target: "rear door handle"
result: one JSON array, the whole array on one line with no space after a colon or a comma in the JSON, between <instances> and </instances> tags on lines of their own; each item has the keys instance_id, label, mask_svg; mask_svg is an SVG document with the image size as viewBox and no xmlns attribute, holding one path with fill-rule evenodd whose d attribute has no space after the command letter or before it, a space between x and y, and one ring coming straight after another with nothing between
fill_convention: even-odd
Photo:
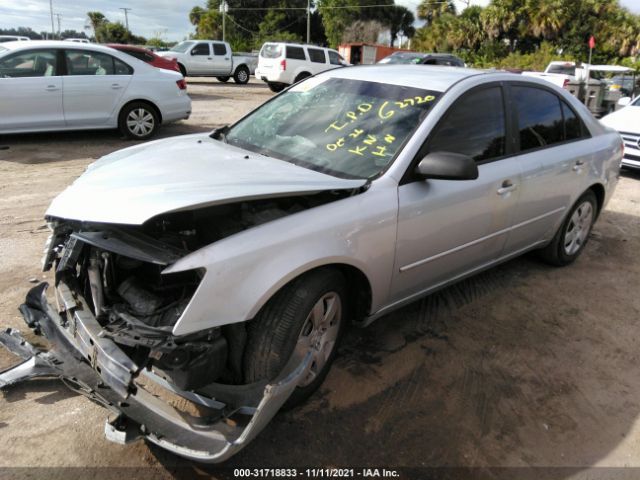
<instances>
[{"instance_id":1,"label":"rear door handle","mask_svg":"<svg viewBox=\"0 0 640 480\"><path fill-rule=\"evenodd\" d=\"M59 90L59 87L55 85L48 85L46 88L47 91L54 91Z\"/></svg>"},{"instance_id":2,"label":"rear door handle","mask_svg":"<svg viewBox=\"0 0 640 480\"><path fill-rule=\"evenodd\" d=\"M576 161L574 166L571 168L575 171L579 171L584 164L584 160L581 159Z\"/></svg>"},{"instance_id":3,"label":"rear door handle","mask_svg":"<svg viewBox=\"0 0 640 480\"><path fill-rule=\"evenodd\" d=\"M518 187L509 180L505 180L502 184L502 186L497 190L497 194L501 196L513 191Z\"/></svg>"},{"instance_id":4,"label":"rear door handle","mask_svg":"<svg viewBox=\"0 0 640 480\"><path fill-rule=\"evenodd\" d=\"M119 89L123 87L119 84L115 83L111 85L112 89Z\"/></svg>"}]
</instances>

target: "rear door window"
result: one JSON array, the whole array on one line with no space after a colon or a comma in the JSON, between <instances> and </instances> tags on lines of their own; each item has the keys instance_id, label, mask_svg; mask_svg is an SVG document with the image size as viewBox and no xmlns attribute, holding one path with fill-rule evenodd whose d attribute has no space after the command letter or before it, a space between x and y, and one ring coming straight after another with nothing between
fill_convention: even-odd
<instances>
[{"instance_id":1,"label":"rear door window","mask_svg":"<svg viewBox=\"0 0 640 480\"><path fill-rule=\"evenodd\" d=\"M0 60L0 78L17 78L53 76L58 75L57 68L57 54L56 50L30 50L30 51L19 53Z\"/></svg>"},{"instance_id":2,"label":"rear door window","mask_svg":"<svg viewBox=\"0 0 640 480\"><path fill-rule=\"evenodd\" d=\"M304 48L300 47L292 46L287 45L289 46L286 46L286 58L289 59L302 60L306 60L305 51L304 53Z\"/></svg>"},{"instance_id":3,"label":"rear door window","mask_svg":"<svg viewBox=\"0 0 640 480\"><path fill-rule=\"evenodd\" d=\"M468 155L478 162L484 161L504 156L506 152L506 127L503 98L501 88L496 86L474 91L464 96L451 107L430 137L429 146L429 152L443 151Z\"/></svg>"},{"instance_id":4,"label":"rear door window","mask_svg":"<svg viewBox=\"0 0 640 480\"><path fill-rule=\"evenodd\" d=\"M520 149L523 152L553 145L565 141L565 129L560 101L556 95L544 89L540 88L521 86L513 86L511 89L513 101L516 111Z\"/></svg>"},{"instance_id":5,"label":"rear door window","mask_svg":"<svg viewBox=\"0 0 640 480\"><path fill-rule=\"evenodd\" d=\"M133 69L123 62L105 53L86 50L65 50L65 58L67 69L67 75L74 76L94 76L117 75L129 75L133 73Z\"/></svg>"},{"instance_id":6,"label":"rear door window","mask_svg":"<svg viewBox=\"0 0 640 480\"><path fill-rule=\"evenodd\" d=\"M224 44L220 43L214 43L213 46L214 55L221 56L222 56L226 55L227 51L226 47Z\"/></svg>"},{"instance_id":7,"label":"rear door window","mask_svg":"<svg viewBox=\"0 0 640 480\"><path fill-rule=\"evenodd\" d=\"M326 63L326 58L324 50L320 49L312 48L307 48L311 62L318 63Z\"/></svg>"}]
</instances>

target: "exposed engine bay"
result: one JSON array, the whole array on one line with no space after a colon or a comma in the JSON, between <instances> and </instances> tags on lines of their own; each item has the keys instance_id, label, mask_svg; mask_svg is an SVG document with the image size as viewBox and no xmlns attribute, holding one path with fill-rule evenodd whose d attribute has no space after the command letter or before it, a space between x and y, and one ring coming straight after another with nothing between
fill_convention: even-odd
<instances>
[{"instance_id":1,"label":"exposed engine bay","mask_svg":"<svg viewBox=\"0 0 640 480\"><path fill-rule=\"evenodd\" d=\"M53 231L43 262L45 270L55 268L56 285L61 279L86 300L89 308L102 327L102 336L113 340L141 367L148 369L182 390L194 390L215 382L237 385L242 383L242 359L246 338L245 324L234 324L179 337L172 336L172 329L193 296L204 274L202 269L179 273L163 274L165 267L191 252L241 231L343 197L345 192L327 192L316 195L253 201L161 215L150 220L141 226L121 226L63 221L49 218Z\"/></svg>"}]
</instances>

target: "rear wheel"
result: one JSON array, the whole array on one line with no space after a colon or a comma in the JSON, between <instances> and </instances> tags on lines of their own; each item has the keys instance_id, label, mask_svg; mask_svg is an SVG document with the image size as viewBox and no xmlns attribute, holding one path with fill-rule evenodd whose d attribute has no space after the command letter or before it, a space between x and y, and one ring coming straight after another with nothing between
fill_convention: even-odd
<instances>
[{"instance_id":1,"label":"rear wheel","mask_svg":"<svg viewBox=\"0 0 640 480\"><path fill-rule=\"evenodd\" d=\"M561 266L567 265L573 262L580 254L583 250L586 244L597 214L597 200L593 191L589 190L579 198L570 211L565 220L557 232L549 245L539 251L541 258L552 265Z\"/></svg>"},{"instance_id":2,"label":"rear wheel","mask_svg":"<svg viewBox=\"0 0 640 480\"><path fill-rule=\"evenodd\" d=\"M120 113L118 125L120 130L125 136L138 140L145 140L152 137L157 131L159 124L159 117L155 109L147 103L141 102L134 102L125 106Z\"/></svg>"},{"instance_id":3,"label":"rear wheel","mask_svg":"<svg viewBox=\"0 0 640 480\"><path fill-rule=\"evenodd\" d=\"M327 374L335 356L340 337L344 328L346 307L346 282L339 270L323 269L314 271L300 277L285 287L273 297L249 325L247 346L244 356L244 376L247 383L263 380L273 380L280 374L294 352L302 358L310 352L312 356L311 366L307 374L300 382L284 406L291 407L304 401L320 386Z\"/></svg>"},{"instance_id":4,"label":"rear wheel","mask_svg":"<svg viewBox=\"0 0 640 480\"><path fill-rule=\"evenodd\" d=\"M216 77L216 79L221 82L224 83L228 82L230 78L229 76L220 76Z\"/></svg>"},{"instance_id":5,"label":"rear wheel","mask_svg":"<svg viewBox=\"0 0 640 480\"><path fill-rule=\"evenodd\" d=\"M302 72L295 78L294 83L296 83L305 79L311 76L311 74L307 72Z\"/></svg>"},{"instance_id":6,"label":"rear wheel","mask_svg":"<svg viewBox=\"0 0 640 480\"><path fill-rule=\"evenodd\" d=\"M271 91L277 93L283 91L286 86L285 84L279 83L268 82L268 86Z\"/></svg>"},{"instance_id":7,"label":"rear wheel","mask_svg":"<svg viewBox=\"0 0 640 480\"><path fill-rule=\"evenodd\" d=\"M234 82L238 84L244 84L248 83L250 75L249 69L245 66L241 64L236 70L234 74Z\"/></svg>"}]
</instances>

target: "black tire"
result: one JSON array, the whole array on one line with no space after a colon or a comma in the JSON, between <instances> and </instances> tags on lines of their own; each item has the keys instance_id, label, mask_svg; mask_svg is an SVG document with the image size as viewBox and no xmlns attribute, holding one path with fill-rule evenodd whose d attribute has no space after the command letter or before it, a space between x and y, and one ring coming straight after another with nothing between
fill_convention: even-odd
<instances>
[{"instance_id":1,"label":"black tire","mask_svg":"<svg viewBox=\"0 0 640 480\"><path fill-rule=\"evenodd\" d=\"M215 78L220 82L225 83L229 81L230 79L230 77L228 76L219 76Z\"/></svg>"},{"instance_id":2,"label":"black tire","mask_svg":"<svg viewBox=\"0 0 640 480\"><path fill-rule=\"evenodd\" d=\"M550 243L538 252L540 257L546 262L552 265L559 266L569 265L576 260L583 250L587 242L598 212L597 200L593 190L588 190L578 199L571 209Z\"/></svg>"},{"instance_id":3,"label":"black tire","mask_svg":"<svg viewBox=\"0 0 640 480\"><path fill-rule=\"evenodd\" d=\"M149 104L144 102L133 102L124 106L119 115L118 126L122 134L129 138L140 140L146 140L154 136L157 132L160 122L159 116L155 108ZM137 119L140 119L139 123Z\"/></svg>"},{"instance_id":4,"label":"black tire","mask_svg":"<svg viewBox=\"0 0 640 480\"><path fill-rule=\"evenodd\" d=\"M311 74L307 72L302 72L295 78L294 83L297 83L311 76Z\"/></svg>"},{"instance_id":5,"label":"black tire","mask_svg":"<svg viewBox=\"0 0 640 480\"><path fill-rule=\"evenodd\" d=\"M186 69L182 64L178 64L179 69L181 73L185 78L187 77L187 73Z\"/></svg>"},{"instance_id":6,"label":"black tire","mask_svg":"<svg viewBox=\"0 0 640 480\"><path fill-rule=\"evenodd\" d=\"M248 83L250 78L250 71L246 66L242 65L235 69L233 77L235 83L243 85Z\"/></svg>"},{"instance_id":7,"label":"black tire","mask_svg":"<svg viewBox=\"0 0 640 480\"><path fill-rule=\"evenodd\" d=\"M329 370L336 353L340 339L346 323L346 282L343 275L337 270L327 268L314 271L299 277L286 286L271 299L248 326L248 338L243 364L245 382L250 383L262 380L273 380L280 374L292 355L299 340L308 339L317 355L318 362L325 362L321 366L314 360L310 373L294 391L283 408L290 408L304 401L321 385ZM328 310L322 314L327 327L324 331L320 328L316 330L313 325L314 309L318 305ZM336 311L335 317L330 318L329 311ZM334 335L335 339L332 344L328 339Z\"/></svg>"},{"instance_id":8,"label":"black tire","mask_svg":"<svg viewBox=\"0 0 640 480\"><path fill-rule=\"evenodd\" d=\"M270 90L275 93L281 92L286 86L285 84L279 83L268 82L267 84Z\"/></svg>"}]
</instances>

